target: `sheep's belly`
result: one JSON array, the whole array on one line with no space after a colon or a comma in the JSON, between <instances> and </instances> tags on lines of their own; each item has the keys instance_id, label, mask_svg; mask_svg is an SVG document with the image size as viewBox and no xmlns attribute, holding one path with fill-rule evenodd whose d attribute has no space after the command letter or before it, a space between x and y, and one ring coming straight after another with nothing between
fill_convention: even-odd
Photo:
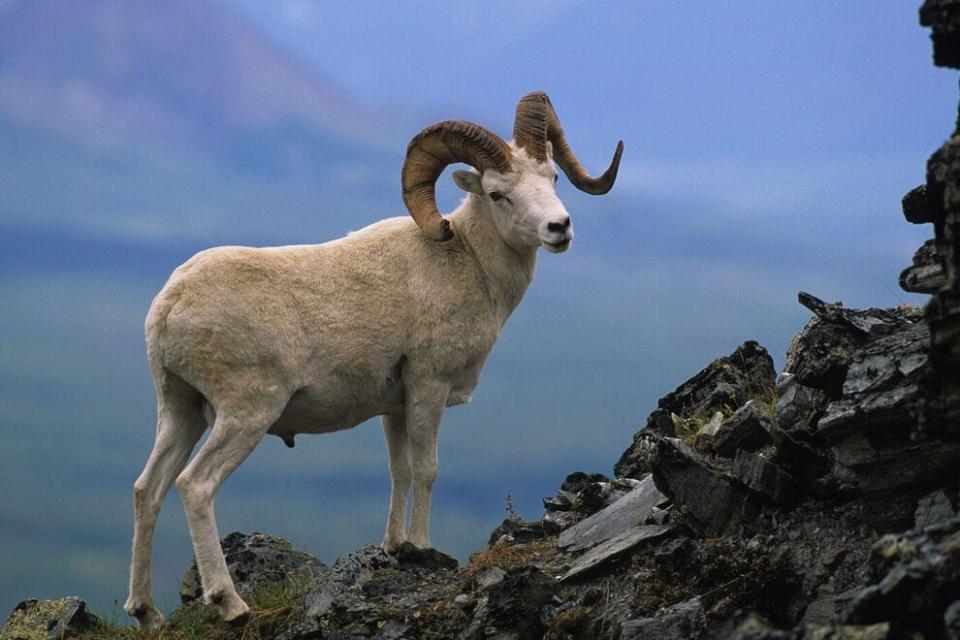
<instances>
[{"instance_id":1,"label":"sheep's belly","mask_svg":"<svg viewBox=\"0 0 960 640\"><path fill-rule=\"evenodd\" d=\"M279 419L269 429L270 433L283 437L292 436L298 433L327 433L351 428L372 417L395 411L403 407L402 387L398 384L396 388L380 389L378 393L362 398L363 394L331 394L329 388L305 387L299 390L291 397Z\"/></svg>"}]
</instances>

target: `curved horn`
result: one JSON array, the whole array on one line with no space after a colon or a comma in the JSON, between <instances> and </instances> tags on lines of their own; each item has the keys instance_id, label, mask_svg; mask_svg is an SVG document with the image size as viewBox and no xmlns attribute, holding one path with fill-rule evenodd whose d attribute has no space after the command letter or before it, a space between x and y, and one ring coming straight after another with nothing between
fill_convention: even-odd
<instances>
[{"instance_id":1,"label":"curved horn","mask_svg":"<svg viewBox=\"0 0 960 640\"><path fill-rule=\"evenodd\" d=\"M564 133L548 96L542 90L525 95L517 105L514 130L514 141L540 162L546 161L547 157L546 142L551 141L553 148L553 158L574 186L582 191L595 195L607 193L612 187L616 178L623 149L623 141L619 141L610 165L600 177L592 177L579 162L567 143Z\"/></svg>"},{"instance_id":2,"label":"curved horn","mask_svg":"<svg viewBox=\"0 0 960 640\"><path fill-rule=\"evenodd\" d=\"M402 171L403 200L412 217L427 236L436 241L444 241L454 237L449 222L438 213L435 196L435 182L447 165L459 162L469 164L481 172L491 168L504 173L510 169L510 148L499 136L481 126L465 121L445 121L427 127L410 141Z\"/></svg>"}]
</instances>

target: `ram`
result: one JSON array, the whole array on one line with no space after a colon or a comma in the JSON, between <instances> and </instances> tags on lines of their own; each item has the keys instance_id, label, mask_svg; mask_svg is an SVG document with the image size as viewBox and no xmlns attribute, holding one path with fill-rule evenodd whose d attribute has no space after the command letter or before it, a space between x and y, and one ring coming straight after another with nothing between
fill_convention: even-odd
<instances>
[{"instance_id":1,"label":"ram","mask_svg":"<svg viewBox=\"0 0 960 640\"><path fill-rule=\"evenodd\" d=\"M152 452L134 487L135 522L129 596L124 609L148 629L164 623L151 594L152 537L163 497L175 481L183 500L205 600L229 621L250 611L233 586L219 543L212 500L223 482L268 433L281 437L290 447L298 433L326 433L353 427L374 416L381 416L389 455L391 494L383 546L388 552L406 540L419 547L429 547L430 494L437 474L437 435L444 408L468 401L497 335L533 279L538 247L557 254L566 250L574 237L569 216L556 194L556 162L576 187L591 194L607 193L615 181L623 146L619 142L610 166L601 177L590 177L571 152L547 94L536 92L525 96L517 106L513 140L509 143L483 127L464 121L445 121L426 128L410 141L402 172L403 199L411 217L390 218L325 244L266 248L220 247L200 252L176 270L153 301L145 322L147 352L158 400L156 439ZM455 171L452 178L468 196L446 219L437 210L434 185L446 166L455 163L469 164L475 171ZM189 465L189 456L209 425L213 430ZM404 524L410 488L413 499L409 529Z\"/></svg>"}]
</instances>

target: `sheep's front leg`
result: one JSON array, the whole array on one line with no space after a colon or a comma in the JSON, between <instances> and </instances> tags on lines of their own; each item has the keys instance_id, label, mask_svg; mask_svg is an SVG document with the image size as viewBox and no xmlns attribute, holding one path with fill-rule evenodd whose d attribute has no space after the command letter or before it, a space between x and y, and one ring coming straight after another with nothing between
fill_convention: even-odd
<instances>
[{"instance_id":1,"label":"sheep's front leg","mask_svg":"<svg viewBox=\"0 0 960 640\"><path fill-rule=\"evenodd\" d=\"M382 423L389 456L388 462L391 481L391 494L385 535L382 546L384 550L389 552L395 549L407 539L406 524L405 524L407 500L410 489L412 476L408 438L405 415L400 412L382 416Z\"/></svg>"},{"instance_id":2,"label":"sheep's front leg","mask_svg":"<svg viewBox=\"0 0 960 640\"><path fill-rule=\"evenodd\" d=\"M449 392L449 385L440 383L425 383L418 381L408 390L406 400L406 422L411 464L413 491L413 501L409 534L409 541L419 548L427 548L431 547L429 535L430 505L432 488L437 475L437 447L439 426Z\"/></svg>"}]
</instances>

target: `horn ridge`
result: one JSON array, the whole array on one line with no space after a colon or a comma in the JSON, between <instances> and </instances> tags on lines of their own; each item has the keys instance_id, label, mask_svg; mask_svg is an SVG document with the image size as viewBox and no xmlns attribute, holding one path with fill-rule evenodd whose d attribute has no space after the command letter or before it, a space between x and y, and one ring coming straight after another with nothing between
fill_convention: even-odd
<instances>
[{"instance_id":1,"label":"horn ridge","mask_svg":"<svg viewBox=\"0 0 960 640\"><path fill-rule=\"evenodd\" d=\"M479 125L468 121L450 120L428 126L409 141L402 171L402 191L404 203L411 215L426 236L436 241L445 241L454 237L449 222L440 215L436 205L435 184L445 167L452 163L463 162L482 172L490 168L504 173L510 169L510 150L507 144L496 134Z\"/></svg>"},{"instance_id":2,"label":"horn ridge","mask_svg":"<svg viewBox=\"0 0 960 640\"><path fill-rule=\"evenodd\" d=\"M579 162L569 145L548 95L540 90L524 96L517 105L514 129L514 142L540 162L547 160L546 141L552 142L553 150L553 158L574 186L582 191L595 195L605 194L611 189L616 179L623 150L623 140L618 142L612 161L606 171L599 177L592 177Z\"/></svg>"}]
</instances>

